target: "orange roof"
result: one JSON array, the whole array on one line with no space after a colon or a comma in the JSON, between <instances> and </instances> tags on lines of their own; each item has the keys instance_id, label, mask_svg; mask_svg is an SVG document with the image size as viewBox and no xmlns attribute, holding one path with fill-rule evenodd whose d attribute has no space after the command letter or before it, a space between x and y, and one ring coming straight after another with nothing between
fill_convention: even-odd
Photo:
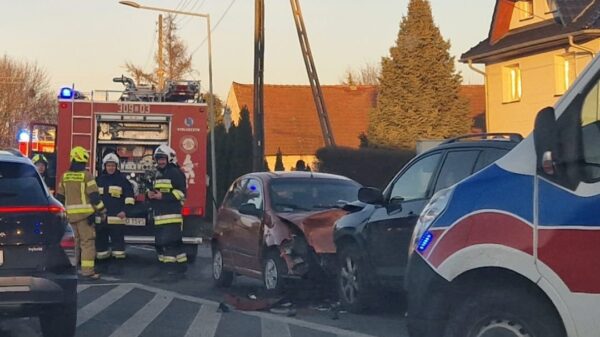
<instances>
[{"instance_id":1,"label":"orange roof","mask_svg":"<svg viewBox=\"0 0 600 337\"><path fill-rule=\"evenodd\" d=\"M310 86L306 85L264 85L264 109L265 155L275 155L279 147L284 155L312 155L320 148L324 146L323 138ZM367 129L369 110L375 106L377 91L376 86L364 86L324 85L322 89L335 142L339 146L358 147L360 143L358 136ZM253 121L253 85L233 82L232 87L240 109L245 105L249 108L252 123Z\"/></svg>"},{"instance_id":2,"label":"orange roof","mask_svg":"<svg viewBox=\"0 0 600 337\"><path fill-rule=\"evenodd\" d=\"M275 155L279 147L284 155L312 155L320 148L324 146L323 138L310 86L306 85L264 85L265 141L265 155ZM377 86L324 85L322 89L336 145L357 148L360 143L358 136L367 130L369 111L375 107L377 98ZM469 99L471 115L475 118L485 112L485 90L483 85L463 85L460 93ZM233 82L232 89L239 107L247 106L250 112L251 121L253 124L253 85Z\"/></svg>"}]
</instances>

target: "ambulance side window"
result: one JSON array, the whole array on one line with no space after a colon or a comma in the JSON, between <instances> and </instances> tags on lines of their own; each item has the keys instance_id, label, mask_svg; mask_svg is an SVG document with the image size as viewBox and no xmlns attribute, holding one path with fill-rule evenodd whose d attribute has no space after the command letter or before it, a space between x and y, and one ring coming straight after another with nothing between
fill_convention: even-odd
<instances>
[{"instance_id":1,"label":"ambulance side window","mask_svg":"<svg viewBox=\"0 0 600 337\"><path fill-rule=\"evenodd\" d=\"M581 130L583 159L583 172L585 176L585 180L589 182L594 182L600 180L600 83L597 83L587 94L583 103L581 114Z\"/></svg>"}]
</instances>

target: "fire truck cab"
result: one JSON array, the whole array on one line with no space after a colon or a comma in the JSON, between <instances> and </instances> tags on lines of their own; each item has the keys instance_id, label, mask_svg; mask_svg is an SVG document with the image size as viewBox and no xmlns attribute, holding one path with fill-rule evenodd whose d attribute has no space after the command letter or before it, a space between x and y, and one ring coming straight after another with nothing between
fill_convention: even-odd
<instances>
[{"instance_id":1,"label":"fire truck cab","mask_svg":"<svg viewBox=\"0 0 600 337\"><path fill-rule=\"evenodd\" d=\"M408 298L408 326L411 336L479 337L496 336L521 337L596 337L600 330L600 57L596 57L555 105L541 110L536 119L533 133L501 159L478 173L435 195L422 213L413 235L413 247L409 262L405 286Z\"/></svg>"},{"instance_id":2,"label":"fire truck cab","mask_svg":"<svg viewBox=\"0 0 600 337\"><path fill-rule=\"evenodd\" d=\"M136 202L131 216L126 219L126 242L132 244L154 244L154 237L152 219L145 197L155 172L153 153L160 144L167 144L176 151L178 164L187 178L187 193L182 213L184 217L183 240L189 260L194 262L198 245L202 243L201 227L206 205L206 165L207 105L199 100L199 82L191 81L168 82L164 91L158 92L152 88L136 87L132 80L125 77L116 77L113 82L122 82L127 88L122 92L108 91L95 91L87 96L70 88L61 88L58 101L58 124L56 128L55 175L56 181L69 167L69 150L75 146L81 146L90 151L90 171L96 176L102 172L102 157L110 152L116 153L121 159L119 170L126 176L133 186Z\"/></svg>"}]
</instances>

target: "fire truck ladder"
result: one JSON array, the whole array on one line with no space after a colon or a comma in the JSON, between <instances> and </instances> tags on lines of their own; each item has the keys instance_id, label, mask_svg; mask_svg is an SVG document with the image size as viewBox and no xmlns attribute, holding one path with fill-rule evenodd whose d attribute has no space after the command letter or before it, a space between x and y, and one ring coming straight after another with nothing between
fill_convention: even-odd
<instances>
[{"instance_id":1,"label":"fire truck ladder","mask_svg":"<svg viewBox=\"0 0 600 337\"><path fill-rule=\"evenodd\" d=\"M74 109L75 105L75 101L72 101L72 111L71 134L71 148L77 146L82 146L92 153L94 153L93 145L93 103L92 108L89 113L89 115L85 114L76 114L77 109Z\"/></svg>"},{"instance_id":2,"label":"fire truck ladder","mask_svg":"<svg viewBox=\"0 0 600 337\"><path fill-rule=\"evenodd\" d=\"M335 143L324 99L310 47L308 37L306 31L300 6L299 0L290 0L302 52L307 71L310 84L317 111L324 140L325 146L335 146Z\"/></svg>"}]
</instances>

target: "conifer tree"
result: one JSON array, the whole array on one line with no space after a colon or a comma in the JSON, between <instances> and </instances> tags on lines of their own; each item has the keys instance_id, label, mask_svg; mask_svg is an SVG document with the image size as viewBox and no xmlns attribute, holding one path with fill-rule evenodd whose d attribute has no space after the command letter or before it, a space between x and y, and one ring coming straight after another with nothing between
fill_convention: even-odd
<instances>
[{"instance_id":1,"label":"conifer tree","mask_svg":"<svg viewBox=\"0 0 600 337\"><path fill-rule=\"evenodd\" d=\"M417 139L441 139L466 133L470 130L471 122L469 115L467 101L458 94L462 80L461 75L455 70L454 59L449 52L450 42L443 39L438 27L434 23L429 0L410 0L407 15L402 19L396 43L390 50L390 55L382 59L381 75L377 106L370 114L368 135L370 144L379 147L406 148L414 148Z\"/></svg>"},{"instance_id":2,"label":"conifer tree","mask_svg":"<svg viewBox=\"0 0 600 337\"><path fill-rule=\"evenodd\" d=\"M285 171L285 168L283 162L282 156L282 152L280 148L278 148L278 150L276 154L276 159L274 169L276 171Z\"/></svg>"},{"instance_id":3,"label":"conifer tree","mask_svg":"<svg viewBox=\"0 0 600 337\"><path fill-rule=\"evenodd\" d=\"M252 172L253 163L252 128L250 120L250 116L248 108L245 105L240 112L240 117L235 129L231 159L231 176L233 180L240 176L247 173Z\"/></svg>"}]
</instances>

